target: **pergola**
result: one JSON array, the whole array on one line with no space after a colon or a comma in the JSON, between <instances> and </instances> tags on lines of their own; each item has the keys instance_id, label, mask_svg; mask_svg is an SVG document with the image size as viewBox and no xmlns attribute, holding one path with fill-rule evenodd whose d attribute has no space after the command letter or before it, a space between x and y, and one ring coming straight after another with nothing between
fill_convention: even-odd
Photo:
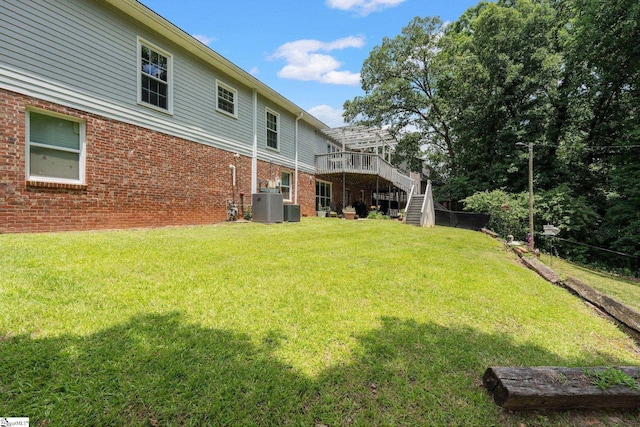
<instances>
[{"instance_id":1,"label":"pergola","mask_svg":"<svg viewBox=\"0 0 640 427\"><path fill-rule=\"evenodd\" d=\"M374 152L390 162L391 153L398 141L395 138L387 129L363 126L361 125L354 125L321 130L321 133L326 137L342 145L344 151L357 151Z\"/></svg>"}]
</instances>

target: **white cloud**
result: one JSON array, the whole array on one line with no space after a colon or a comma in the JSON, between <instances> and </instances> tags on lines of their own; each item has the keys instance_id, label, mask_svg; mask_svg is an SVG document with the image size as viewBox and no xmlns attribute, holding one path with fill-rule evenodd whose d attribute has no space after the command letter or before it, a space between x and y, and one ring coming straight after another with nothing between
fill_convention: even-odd
<instances>
[{"instance_id":1,"label":"white cloud","mask_svg":"<svg viewBox=\"0 0 640 427\"><path fill-rule=\"evenodd\" d=\"M326 0L325 4L331 8L348 11L354 11L362 16L365 16L371 13L388 8L395 7L404 2L406 0Z\"/></svg>"},{"instance_id":2,"label":"white cloud","mask_svg":"<svg viewBox=\"0 0 640 427\"><path fill-rule=\"evenodd\" d=\"M278 77L306 81L315 81L328 84L358 86L360 82L360 74L347 71L338 71L342 64L335 58L325 53L348 48L361 48L364 44L364 38L351 36L330 42L306 39L286 43L279 47L269 58L274 59L284 59L287 63L278 73Z\"/></svg>"},{"instance_id":3,"label":"white cloud","mask_svg":"<svg viewBox=\"0 0 640 427\"><path fill-rule=\"evenodd\" d=\"M202 43L208 46L216 40L217 39L213 37L209 37L205 35L198 34L194 34L191 36L198 40Z\"/></svg>"},{"instance_id":4,"label":"white cloud","mask_svg":"<svg viewBox=\"0 0 640 427\"><path fill-rule=\"evenodd\" d=\"M256 66L255 66L249 71L249 75L250 74L255 77L256 76L259 74L259 68Z\"/></svg>"},{"instance_id":5,"label":"white cloud","mask_svg":"<svg viewBox=\"0 0 640 427\"><path fill-rule=\"evenodd\" d=\"M312 115L326 124L331 127L340 127L346 125L342 116L343 110L341 109L336 109L328 105L319 105L309 109L308 112Z\"/></svg>"}]
</instances>

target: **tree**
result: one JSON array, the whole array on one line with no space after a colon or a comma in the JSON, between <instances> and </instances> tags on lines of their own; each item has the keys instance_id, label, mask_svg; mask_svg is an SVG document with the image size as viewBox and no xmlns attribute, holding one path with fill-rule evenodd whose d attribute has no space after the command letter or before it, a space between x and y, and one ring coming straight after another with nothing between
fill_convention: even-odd
<instances>
[{"instance_id":1,"label":"tree","mask_svg":"<svg viewBox=\"0 0 640 427\"><path fill-rule=\"evenodd\" d=\"M440 104L437 94L438 70L434 59L439 51L438 42L445 30L440 18L424 18L416 17L403 29L401 34L392 39L386 37L380 46L376 46L364 62L361 74L362 85L365 95L344 103L345 120L366 125L389 126L391 132L397 135L410 131L405 148L413 150L414 157L420 154L420 146L427 145L432 152L444 153L448 170L456 171L456 159L452 136L446 111ZM420 143L416 144L417 135Z\"/></svg>"},{"instance_id":2,"label":"tree","mask_svg":"<svg viewBox=\"0 0 640 427\"><path fill-rule=\"evenodd\" d=\"M416 18L395 38L386 40L372 51L362 70L364 96L345 103L345 118L366 124L387 125L396 133L410 128L415 134L405 134L398 155L405 156L426 147L423 154L445 173L445 185L437 193L449 195L448 200L468 200L473 193L492 194L496 189L508 195L521 194L528 186L528 153L515 143L535 143L534 180L538 222L551 221L562 228L564 237L640 255L640 42L640 3L636 0L498 0L493 2L482 2L468 10L455 22L445 26L436 18Z\"/></svg>"},{"instance_id":3,"label":"tree","mask_svg":"<svg viewBox=\"0 0 640 427\"><path fill-rule=\"evenodd\" d=\"M476 191L504 189L510 192L524 191L527 187L527 153L515 146L517 142L540 144L535 148L540 156L551 160L555 157L554 148L544 144L551 119L555 116L555 104L558 88L563 78L563 57L551 41L556 24L556 11L545 2L520 0L482 3L466 12L459 21L451 25L441 43L440 61L447 64L447 73L442 73L438 85L438 94L452 113L449 125L454 131L459 168L450 186L454 198L462 198ZM536 186L550 187L553 180L563 170L553 161L538 164L536 171Z\"/></svg>"},{"instance_id":4,"label":"tree","mask_svg":"<svg viewBox=\"0 0 640 427\"><path fill-rule=\"evenodd\" d=\"M576 11L580 12L575 22L576 44L572 54L575 62L580 64L585 72L582 88L582 92L590 111L584 126L585 143L590 149L591 162L599 167L606 198L603 226L598 234L601 244L632 254L640 255L640 61L640 3L634 0L619 0L608 2L593 0L575 0Z\"/></svg>"},{"instance_id":5,"label":"tree","mask_svg":"<svg viewBox=\"0 0 640 427\"><path fill-rule=\"evenodd\" d=\"M423 136L417 132L409 132L403 134L396 145L395 149L392 156L392 163L398 165L406 165L406 168L411 172L419 172L422 170L421 149Z\"/></svg>"}]
</instances>

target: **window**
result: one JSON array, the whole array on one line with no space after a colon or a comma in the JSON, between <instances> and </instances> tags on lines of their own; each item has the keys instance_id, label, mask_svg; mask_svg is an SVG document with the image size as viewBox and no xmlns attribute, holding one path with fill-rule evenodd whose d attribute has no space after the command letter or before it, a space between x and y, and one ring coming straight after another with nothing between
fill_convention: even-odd
<instances>
[{"instance_id":1,"label":"window","mask_svg":"<svg viewBox=\"0 0 640 427\"><path fill-rule=\"evenodd\" d=\"M283 200L287 201L291 201L291 173L287 172L282 172L281 177L281 191L283 196Z\"/></svg>"},{"instance_id":2,"label":"window","mask_svg":"<svg viewBox=\"0 0 640 427\"><path fill-rule=\"evenodd\" d=\"M216 109L221 112L229 115L237 119L237 91L231 87L221 82L216 81L217 102Z\"/></svg>"},{"instance_id":3,"label":"window","mask_svg":"<svg viewBox=\"0 0 640 427\"><path fill-rule=\"evenodd\" d=\"M149 106L172 113L171 79L172 65L172 56L139 39L139 82L138 101Z\"/></svg>"},{"instance_id":4,"label":"window","mask_svg":"<svg viewBox=\"0 0 640 427\"><path fill-rule=\"evenodd\" d=\"M267 109L266 116L266 121L267 143L267 147L277 150L279 149L279 115Z\"/></svg>"},{"instance_id":5,"label":"window","mask_svg":"<svg viewBox=\"0 0 640 427\"><path fill-rule=\"evenodd\" d=\"M318 208L322 208L330 206L331 200L332 189L331 183L322 181L316 181L316 205Z\"/></svg>"},{"instance_id":6,"label":"window","mask_svg":"<svg viewBox=\"0 0 640 427\"><path fill-rule=\"evenodd\" d=\"M85 131L85 123L77 119L56 114L36 111L27 111L27 179L44 181L70 183L84 183Z\"/></svg>"}]
</instances>

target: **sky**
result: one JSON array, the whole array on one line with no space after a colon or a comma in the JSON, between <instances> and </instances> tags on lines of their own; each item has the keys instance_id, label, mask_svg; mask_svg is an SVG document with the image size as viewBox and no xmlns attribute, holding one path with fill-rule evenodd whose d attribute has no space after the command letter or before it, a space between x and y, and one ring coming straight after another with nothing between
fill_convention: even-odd
<instances>
[{"instance_id":1,"label":"sky","mask_svg":"<svg viewBox=\"0 0 640 427\"><path fill-rule=\"evenodd\" d=\"M344 102L363 95L359 80L362 65L374 47L380 45L384 37L393 38L416 16L439 16L445 23L457 20L464 11L477 4L479 0L215 0L139 0L145 5L181 29L199 40L294 103L331 127L343 126L342 109Z\"/></svg>"}]
</instances>

